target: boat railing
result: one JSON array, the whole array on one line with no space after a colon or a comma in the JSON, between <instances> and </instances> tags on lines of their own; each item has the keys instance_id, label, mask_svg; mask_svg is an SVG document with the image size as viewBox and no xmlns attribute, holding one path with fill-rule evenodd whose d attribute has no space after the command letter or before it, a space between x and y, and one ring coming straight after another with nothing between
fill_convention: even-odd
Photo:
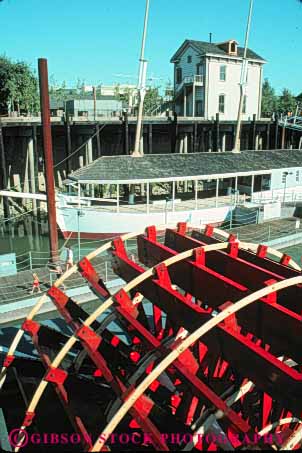
<instances>
[{"instance_id":1,"label":"boat railing","mask_svg":"<svg viewBox=\"0 0 302 453\"><path fill-rule=\"evenodd\" d=\"M129 200L122 199L108 198L98 199L86 197L83 201L86 200L86 204L79 203L77 198L69 202L61 203L61 207L77 208L84 209L88 211L98 211L112 213L141 213L157 213L192 210L205 209L211 207L225 206L237 204L245 201L245 196L234 193L222 195L218 197L207 195L203 192L196 195L188 199L186 198L178 198L172 199L171 196L167 196L160 199L148 200L144 197L133 198L131 203Z\"/></svg>"}]
</instances>

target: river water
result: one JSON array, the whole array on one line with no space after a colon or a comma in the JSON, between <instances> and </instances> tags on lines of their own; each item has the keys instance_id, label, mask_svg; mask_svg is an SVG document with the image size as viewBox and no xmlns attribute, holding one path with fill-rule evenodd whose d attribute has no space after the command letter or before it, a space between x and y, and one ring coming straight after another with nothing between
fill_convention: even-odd
<instances>
[{"instance_id":1,"label":"river water","mask_svg":"<svg viewBox=\"0 0 302 453\"><path fill-rule=\"evenodd\" d=\"M16 234L17 228L14 228L14 231L0 231L0 255L10 253L16 253L17 269L18 271L25 270L31 267L42 267L48 263L50 255L49 250L49 239L48 234L39 234L35 235L31 234L24 234L22 238ZM65 246L70 245L74 253L74 260L76 261L86 255L91 251L99 247L107 241L94 240L88 240L80 239L80 250L79 247L79 239L74 239L64 240L59 231L59 242L60 256L63 261L65 261Z\"/></svg>"}]
</instances>

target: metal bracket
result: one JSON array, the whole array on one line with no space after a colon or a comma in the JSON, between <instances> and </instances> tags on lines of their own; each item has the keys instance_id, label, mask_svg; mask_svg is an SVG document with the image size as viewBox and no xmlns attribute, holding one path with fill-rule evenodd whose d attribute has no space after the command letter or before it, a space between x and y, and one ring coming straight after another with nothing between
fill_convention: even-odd
<instances>
[{"instance_id":1,"label":"metal bracket","mask_svg":"<svg viewBox=\"0 0 302 453\"><path fill-rule=\"evenodd\" d=\"M204 233L206 236L211 237L213 236L214 231L214 227L211 225L206 225L206 227Z\"/></svg>"},{"instance_id":2,"label":"metal bracket","mask_svg":"<svg viewBox=\"0 0 302 453\"><path fill-rule=\"evenodd\" d=\"M223 325L228 328L236 332L237 333L239 333L241 329L237 322L236 314L232 314L223 321ZM229 301L227 301L218 308L222 311L231 306L232 304L233 306L233 302Z\"/></svg>"},{"instance_id":3,"label":"metal bracket","mask_svg":"<svg viewBox=\"0 0 302 453\"><path fill-rule=\"evenodd\" d=\"M15 356L11 355L7 355L5 359L4 360L3 366L7 368L11 365L15 358Z\"/></svg>"},{"instance_id":4,"label":"metal bracket","mask_svg":"<svg viewBox=\"0 0 302 453\"><path fill-rule=\"evenodd\" d=\"M73 319L71 315L67 309L65 308L68 301L69 301L69 297L58 288L54 286L48 291L48 294L56 306L58 310L64 318L68 324L72 323Z\"/></svg>"},{"instance_id":5,"label":"metal bracket","mask_svg":"<svg viewBox=\"0 0 302 453\"><path fill-rule=\"evenodd\" d=\"M146 231L147 238L151 241L157 242L157 236L156 227L154 226L150 226L148 227L147 227L145 231Z\"/></svg>"},{"instance_id":6,"label":"metal bracket","mask_svg":"<svg viewBox=\"0 0 302 453\"><path fill-rule=\"evenodd\" d=\"M27 320L23 322L22 327L23 330L33 336L37 334L40 328L40 324L32 320Z\"/></svg>"},{"instance_id":7,"label":"metal bracket","mask_svg":"<svg viewBox=\"0 0 302 453\"><path fill-rule=\"evenodd\" d=\"M113 240L113 244L114 250L115 250L117 255L121 257L127 257L127 253L125 247L125 245L121 238L116 238L118 239Z\"/></svg>"},{"instance_id":8,"label":"metal bracket","mask_svg":"<svg viewBox=\"0 0 302 453\"><path fill-rule=\"evenodd\" d=\"M35 412L26 412L24 420L22 426L27 427L29 427L32 423L33 420L35 416Z\"/></svg>"},{"instance_id":9,"label":"metal bracket","mask_svg":"<svg viewBox=\"0 0 302 453\"><path fill-rule=\"evenodd\" d=\"M128 313L135 318L137 317L138 313L138 312L136 305L141 301L138 297L138 302L134 297L133 301L124 290L125 289L121 289L120 291L113 296L114 299L119 305L121 307Z\"/></svg>"},{"instance_id":10,"label":"metal bracket","mask_svg":"<svg viewBox=\"0 0 302 453\"><path fill-rule=\"evenodd\" d=\"M261 258L265 258L267 254L267 252L268 246L264 245L259 245L257 251L257 256Z\"/></svg>"},{"instance_id":11,"label":"metal bracket","mask_svg":"<svg viewBox=\"0 0 302 453\"><path fill-rule=\"evenodd\" d=\"M78 330L76 334L79 339L83 340L90 349L94 352L97 350L102 340L92 329L86 326L83 326Z\"/></svg>"},{"instance_id":12,"label":"metal bracket","mask_svg":"<svg viewBox=\"0 0 302 453\"><path fill-rule=\"evenodd\" d=\"M99 279L99 275L98 274L89 260L85 257L78 263L78 266L81 272L81 275L87 280L91 282L98 283Z\"/></svg>"},{"instance_id":13,"label":"metal bracket","mask_svg":"<svg viewBox=\"0 0 302 453\"><path fill-rule=\"evenodd\" d=\"M54 383L58 385L63 385L68 375L69 374L65 371L61 369L57 368L50 368L46 374L44 378L45 381Z\"/></svg>"},{"instance_id":14,"label":"metal bracket","mask_svg":"<svg viewBox=\"0 0 302 453\"><path fill-rule=\"evenodd\" d=\"M185 222L179 222L177 225L177 233L183 235L185 235L187 231L187 223Z\"/></svg>"},{"instance_id":15,"label":"metal bracket","mask_svg":"<svg viewBox=\"0 0 302 453\"><path fill-rule=\"evenodd\" d=\"M206 256L206 254L203 247L199 247L194 250L194 256L196 264L200 265L205 266Z\"/></svg>"},{"instance_id":16,"label":"metal bracket","mask_svg":"<svg viewBox=\"0 0 302 453\"><path fill-rule=\"evenodd\" d=\"M69 297L57 287L53 286L48 290L48 294L56 303L56 305L62 308L64 308L67 303L69 299Z\"/></svg>"},{"instance_id":17,"label":"metal bracket","mask_svg":"<svg viewBox=\"0 0 302 453\"><path fill-rule=\"evenodd\" d=\"M171 282L168 270L165 264L162 263L156 266L155 267L155 271L159 281L159 283L167 288L171 288Z\"/></svg>"},{"instance_id":18,"label":"metal bracket","mask_svg":"<svg viewBox=\"0 0 302 453\"><path fill-rule=\"evenodd\" d=\"M236 258L238 256L239 248L239 243L237 242L232 241L231 243L230 241L229 248L229 255Z\"/></svg>"},{"instance_id":19,"label":"metal bracket","mask_svg":"<svg viewBox=\"0 0 302 453\"><path fill-rule=\"evenodd\" d=\"M101 295L104 299L110 296L110 294L105 284L100 276L91 263L86 257L79 262L78 266L81 274L83 278L87 280L88 284L89 282L91 286L97 293L97 295Z\"/></svg>"},{"instance_id":20,"label":"metal bracket","mask_svg":"<svg viewBox=\"0 0 302 453\"><path fill-rule=\"evenodd\" d=\"M283 254L283 255L280 262L283 265L288 265L291 259L291 256L287 255L288 254Z\"/></svg>"},{"instance_id":21,"label":"metal bracket","mask_svg":"<svg viewBox=\"0 0 302 453\"><path fill-rule=\"evenodd\" d=\"M276 304L277 302L277 292L275 291L266 296L266 301L272 304ZM266 286L269 286L274 284L278 282L274 279L271 279L264 282Z\"/></svg>"}]
</instances>

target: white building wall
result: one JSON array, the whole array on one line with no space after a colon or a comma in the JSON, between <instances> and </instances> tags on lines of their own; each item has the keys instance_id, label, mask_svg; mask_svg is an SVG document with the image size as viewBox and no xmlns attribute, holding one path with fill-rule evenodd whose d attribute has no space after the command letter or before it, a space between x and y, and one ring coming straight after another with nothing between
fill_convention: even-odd
<instances>
[{"instance_id":1,"label":"white building wall","mask_svg":"<svg viewBox=\"0 0 302 453\"><path fill-rule=\"evenodd\" d=\"M302 185L302 167L299 168L295 167L296 168L292 168L277 170L273 170L272 172L271 185L271 189L284 189L285 185L282 181L282 176L284 172L288 172L289 173L287 177L286 178L286 188L294 187L298 187ZM298 174L296 173L299 172Z\"/></svg>"},{"instance_id":2,"label":"white building wall","mask_svg":"<svg viewBox=\"0 0 302 453\"><path fill-rule=\"evenodd\" d=\"M206 117L210 119L219 113L221 120L236 120L238 113L238 109L240 97L240 86L241 70L242 62L237 60L227 60L211 57L209 62L208 85L208 99L206 109ZM248 64L248 80L246 88L247 101L246 110L246 114L243 114L243 120L252 119L254 113L258 118L260 86L261 64ZM219 98L223 93L225 96L225 110L224 114L219 112L218 108ZM220 81L220 66L226 65L226 81Z\"/></svg>"}]
</instances>

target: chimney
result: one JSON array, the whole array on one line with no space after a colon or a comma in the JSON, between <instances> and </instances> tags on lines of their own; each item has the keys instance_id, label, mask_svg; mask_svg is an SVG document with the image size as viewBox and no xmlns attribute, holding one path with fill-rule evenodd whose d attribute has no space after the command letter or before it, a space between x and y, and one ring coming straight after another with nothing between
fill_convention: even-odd
<instances>
[{"instance_id":1,"label":"chimney","mask_svg":"<svg viewBox=\"0 0 302 453\"><path fill-rule=\"evenodd\" d=\"M210 31L209 36L209 42L212 43L212 34Z\"/></svg>"}]
</instances>

